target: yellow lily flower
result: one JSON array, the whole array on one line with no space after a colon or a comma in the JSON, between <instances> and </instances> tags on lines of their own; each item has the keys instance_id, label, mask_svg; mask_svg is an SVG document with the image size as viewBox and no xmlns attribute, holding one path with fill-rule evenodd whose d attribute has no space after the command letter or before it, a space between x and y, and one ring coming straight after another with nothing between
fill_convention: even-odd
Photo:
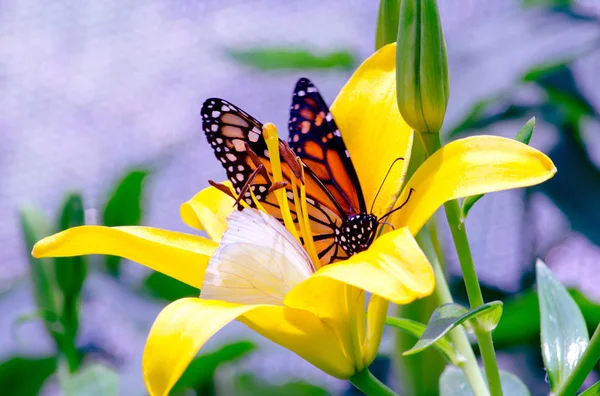
<instances>
[{"instance_id":1,"label":"yellow lily flower","mask_svg":"<svg viewBox=\"0 0 600 396\"><path fill-rule=\"evenodd\" d=\"M407 207L392 216L397 229L382 236L366 251L313 272L306 254L280 224L252 211L233 212L232 199L211 187L202 191L181 207L182 218L188 225L205 231L212 240L196 236L145 227L109 227L88 226L73 228L40 241L34 248L33 255L39 257L102 254L118 255L140 263L203 290L202 298L182 299L167 306L157 318L148 338L143 362L146 384L151 395L167 394L204 342L230 321L237 319L262 335L293 351L324 371L338 378L349 378L370 364L378 349L389 301L402 305L431 293L435 285L432 270L412 236L444 201L458 197L536 184L552 176L555 170L550 160L539 151L507 139L491 137L476 137L451 143L433 156L414 174L407 186L415 189ZM391 44L381 49L362 64L342 90L331 109L354 163L367 203L372 202L390 164L398 157L408 158L412 142L412 132L399 115L395 95L395 45ZM242 254L252 259L252 269L263 273L274 265L290 270L277 277L259 276L262 294L236 294L223 285L256 281L256 272L246 271L243 278L233 278L225 271ZM393 169L373 207L373 213L378 216L386 213L397 200L408 162ZM267 248L251 235L270 235L267 240L277 240L287 250ZM365 291L373 294L365 313ZM254 233L239 231L247 224L252 224ZM227 217L231 215L235 227L227 227Z\"/></svg>"}]
</instances>

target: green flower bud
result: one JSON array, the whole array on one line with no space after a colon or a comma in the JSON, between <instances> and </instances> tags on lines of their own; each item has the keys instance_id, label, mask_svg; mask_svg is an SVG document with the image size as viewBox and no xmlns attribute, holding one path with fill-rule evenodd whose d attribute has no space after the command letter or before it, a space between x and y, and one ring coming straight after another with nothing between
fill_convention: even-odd
<instances>
[{"instance_id":1,"label":"green flower bud","mask_svg":"<svg viewBox=\"0 0 600 396\"><path fill-rule=\"evenodd\" d=\"M376 34L376 48L377 50L386 45L394 42L397 40L398 32L398 24L400 4L400 0L380 0Z\"/></svg>"},{"instance_id":2,"label":"green flower bud","mask_svg":"<svg viewBox=\"0 0 600 396\"><path fill-rule=\"evenodd\" d=\"M442 126L449 96L449 86L446 47L436 0L401 0L397 45L397 97L399 109L404 120L416 131L423 133L438 133Z\"/></svg>"}]
</instances>

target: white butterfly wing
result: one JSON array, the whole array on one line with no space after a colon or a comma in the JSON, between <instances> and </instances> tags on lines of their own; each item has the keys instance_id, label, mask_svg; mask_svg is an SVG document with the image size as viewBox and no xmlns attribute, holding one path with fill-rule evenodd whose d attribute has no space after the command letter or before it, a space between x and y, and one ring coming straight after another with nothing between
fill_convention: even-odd
<instances>
[{"instance_id":1,"label":"white butterfly wing","mask_svg":"<svg viewBox=\"0 0 600 396\"><path fill-rule=\"evenodd\" d=\"M294 286L310 276L314 271L312 264L305 250L293 237L277 219L254 209L245 209L241 211L235 211L228 217L228 229L224 234L220 244L210 261L206 272L201 293L201 298L248 304L271 304L282 305L285 296Z\"/></svg>"}]
</instances>

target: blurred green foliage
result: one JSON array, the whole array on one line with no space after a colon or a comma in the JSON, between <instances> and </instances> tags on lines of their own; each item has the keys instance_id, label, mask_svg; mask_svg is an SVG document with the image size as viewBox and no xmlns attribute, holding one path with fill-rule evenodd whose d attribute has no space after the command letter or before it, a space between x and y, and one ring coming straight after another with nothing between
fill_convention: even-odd
<instances>
[{"instance_id":1,"label":"blurred green foliage","mask_svg":"<svg viewBox=\"0 0 600 396\"><path fill-rule=\"evenodd\" d=\"M266 396L278 396L282 395L291 396L327 396L331 394L323 388L301 381L295 381L279 385L271 384L250 374L239 375L235 380L234 385L235 390L234 394L240 396L253 396L257 395Z\"/></svg>"},{"instance_id":2,"label":"blurred green foliage","mask_svg":"<svg viewBox=\"0 0 600 396\"><path fill-rule=\"evenodd\" d=\"M66 372L59 373L61 388L65 396L94 396L98 395L109 396L117 396L119 393L119 377L117 372L113 369L98 363L94 363L84 367L80 370L73 374Z\"/></svg>"},{"instance_id":3,"label":"blurred green foliage","mask_svg":"<svg viewBox=\"0 0 600 396\"><path fill-rule=\"evenodd\" d=\"M200 294L200 290L175 279L158 272L152 272L144 281L144 289L153 296L159 298L170 301L174 301L181 298L188 297L198 297Z\"/></svg>"},{"instance_id":4,"label":"blurred green foliage","mask_svg":"<svg viewBox=\"0 0 600 396\"><path fill-rule=\"evenodd\" d=\"M44 383L57 369L57 359L54 357L36 358L31 358L15 356L1 363L0 364L0 389L4 391L10 390L10 395L27 396L34 396L38 395Z\"/></svg>"},{"instance_id":5,"label":"blurred green foliage","mask_svg":"<svg viewBox=\"0 0 600 396\"><path fill-rule=\"evenodd\" d=\"M463 373L458 367L448 365L440 378L440 396L473 396L473 393ZM501 370L500 373L500 379L501 381L503 394L509 396L529 396L530 393L526 385L515 375Z\"/></svg>"},{"instance_id":6,"label":"blurred green foliage","mask_svg":"<svg viewBox=\"0 0 600 396\"><path fill-rule=\"evenodd\" d=\"M275 47L273 48L235 49L228 49L227 52L232 58L241 63L263 71L289 69L329 69L336 68L346 70L352 70L356 65L356 56L348 50L343 50L331 52L323 54L318 54L309 49L288 47Z\"/></svg>"},{"instance_id":7,"label":"blurred green foliage","mask_svg":"<svg viewBox=\"0 0 600 396\"><path fill-rule=\"evenodd\" d=\"M198 395L215 395L215 390L214 375L219 366L226 363L234 362L246 356L256 350L256 346L251 342L247 341L240 341L225 345L213 352L201 355L192 360L190 364L173 388L172 393L176 394L182 392L192 390Z\"/></svg>"},{"instance_id":8,"label":"blurred green foliage","mask_svg":"<svg viewBox=\"0 0 600 396\"><path fill-rule=\"evenodd\" d=\"M143 193L143 185L144 181L151 172L147 169L134 169L126 174L116 185L110 194L102 212L102 224L110 227L139 225L142 217ZM116 277L120 275L120 268L121 258L116 256L105 256L105 264L110 274Z\"/></svg>"}]
</instances>

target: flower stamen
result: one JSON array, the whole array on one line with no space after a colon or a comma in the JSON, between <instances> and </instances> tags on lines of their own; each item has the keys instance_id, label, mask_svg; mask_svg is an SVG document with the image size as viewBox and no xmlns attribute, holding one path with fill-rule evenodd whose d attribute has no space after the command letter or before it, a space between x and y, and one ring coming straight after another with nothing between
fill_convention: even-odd
<instances>
[{"instance_id":1,"label":"flower stamen","mask_svg":"<svg viewBox=\"0 0 600 396\"><path fill-rule=\"evenodd\" d=\"M280 159L279 142L278 133L275 124L267 123L263 125L263 135L265 139L271 163L273 179L272 182L274 184L283 181L283 178ZM286 229L293 235L296 240L300 241L297 230L294 224L291 214L287 198L285 189L276 189L274 193L279 204L281 213Z\"/></svg>"},{"instance_id":2,"label":"flower stamen","mask_svg":"<svg viewBox=\"0 0 600 396\"><path fill-rule=\"evenodd\" d=\"M224 193L233 199L234 199L235 202L233 206L237 204L241 204L244 208L248 208L250 207L245 201L240 199L240 195L239 197L232 189L227 186L226 185L209 180L209 184L213 187Z\"/></svg>"},{"instance_id":3,"label":"flower stamen","mask_svg":"<svg viewBox=\"0 0 600 396\"><path fill-rule=\"evenodd\" d=\"M306 197L305 186L301 181L303 177L299 179L300 193L300 197L298 194L298 184L294 178L292 178L292 188L294 200L294 205L296 210L298 222L305 248L316 270L320 267L320 262L313 239L309 221L308 220L308 215L306 203ZM303 169L301 165L300 170L301 177L303 175Z\"/></svg>"},{"instance_id":4,"label":"flower stamen","mask_svg":"<svg viewBox=\"0 0 600 396\"><path fill-rule=\"evenodd\" d=\"M304 225L305 233L304 237L303 235L305 247L316 269L320 268L320 261L314 241L309 219L307 203L306 189L303 182L304 178L304 168L301 163L300 167L301 171L300 198L298 203L297 194L294 195L295 205L298 211L298 218L299 224ZM300 162L301 161L298 157L296 161Z\"/></svg>"}]
</instances>

